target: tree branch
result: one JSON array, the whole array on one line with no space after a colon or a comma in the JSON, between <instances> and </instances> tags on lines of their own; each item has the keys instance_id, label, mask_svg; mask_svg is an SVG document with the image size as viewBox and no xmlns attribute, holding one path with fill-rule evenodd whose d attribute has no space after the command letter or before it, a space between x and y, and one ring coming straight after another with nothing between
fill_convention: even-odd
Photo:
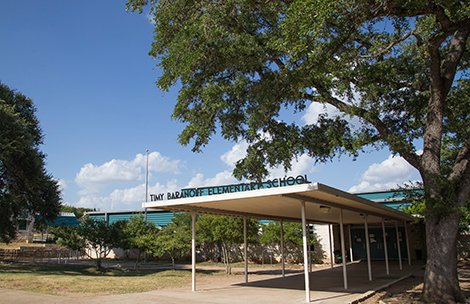
<instances>
[{"instance_id":1,"label":"tree branch","mask_svg":"<svg viewBox=\"0 0 470 304\"><path fill-rule=\"evenodd\" d=\"M286 68L285 64L276 56L272 56L271 59L275 64L276 62L276 64L281 71L285 70Z\"/></svg>"},{"instance_id":2,"label":"tree branch","mask_svg":"<svg viewBox=\"0 0 470 304\"><path fill-rule=\"evenodd\" d=\"M464 144L457 155L455 162L450 175L449 175L448 179L451 183L455 183L460 180L461 180L465 173L470 167L470 139L464 143Z\"/></svg>"},{"instance_id":3,"label":"tree branch","mask_svg":"<svg viewBox=\"0 0 470 304\"><path fill-rule=\"evenodd\" d=\"M400 43L404 41L411 36L415 34L415 32L414 31L410 31L398 39L388 44L385 48L381 49L374 53L373 54L361 56L361 58L370 58L379 57L384 55L390 51L393 47Z\"/></svg>"},{"instance_id":4,"label":"tree branch","mask_svg":"<svg viewBox=\"0 0 470 304\"><path fill-rule=\"evenodd\" d=\"M470 22L460 29L461 23L451 23L445 15L443 11L438 9L437 15L442 27L442 32L431 37L428 41L428 50L431 60L430 69L430 78L431 82L430 91L431 95L429 99L426 120L426 128L424 134L424 150L422 159L427 169L426 176L440 175L440 162L442 127L445 103L446 98L449 92L456 74L457 67L464 53L466 44L470 31ZM453 31L456 31L449 44L449 49L444 60L441 55L441 50L442 44Z\"/></svg>"},{"instance_id":5,"label":"tree branch","mask_svg":"<svg viewBox=\"0 0 470 304\"><path fill-rule=\"evenodd\" d=\"M421 171L421 166L420 157L414 153L413 148L406 141L402 140L397 144L396 135L391 133L390 131L380 119L366 110L357 106L348 104L332 96L329 91L324 88L320 85L316 83L315 87L318 91L318 92L327 103L335 107L342 112L348 114L357 116L367 121L375 127L383 141L387 142L392 150L397 152L408 162L419 171ZM313 95L305 93L303 97L309 100L319 102Z\"/></svg>"},{"instance_id":6,"label":"tree branch","mask_svg":"<svg viewBox=\"0 0 470 304\"><path fill-rule=\"evenodd\" d=\"M404 6L398 1L389 0L379 1L380 5L375 8L370 8L376 18L377 17L387 16L387 17L395 15L401 17L413 17L427 14L432 8L428 7L430 6L424 7L417 7L412 10Z\"/></svg>"},{"instance_id":7,"label":"tree branch","mask_svg":"<svg viewBox=\"0 0 470 304\"><path fill-rule=\"evenodd\" d=\"M456 31L453 37L449 43L449 50L446 56L442 62L442 67L441 76L443 79L443 90L444 95L447 95L451 88L456 73L457 67L466 49L466 45L470 32L470 20L468 20L467 26L463 29Z\"/></svg>"},{"instance_id":8,"label":"tree branch","mask_svg":"<svg viewBox=\"0 0 470 304\"><path fill-rule=\"evenodd\" d=\"M465 161L465 169L462 170L462 173L460 177L461 182L457 187L457 201L458 205L462 207L463 206L468 202L470 195L470 163L469 165L470 160L467 158ZM467 149L468 151L468 146Z\"/></svg>"}]
</instances>

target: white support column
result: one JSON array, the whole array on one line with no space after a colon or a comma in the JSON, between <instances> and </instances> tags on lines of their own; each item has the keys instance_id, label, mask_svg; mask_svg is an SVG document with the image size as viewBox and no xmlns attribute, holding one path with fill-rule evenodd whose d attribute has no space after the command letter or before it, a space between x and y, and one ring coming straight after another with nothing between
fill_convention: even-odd
<instances>
[{"instance_id":1,"label":"white support column","mask_svg":"<svg viewBox=\"0 0 470 304\"><path fill-rule=\"evenodd\" d=\"M192 212L191 215L192 220L191 224L192 230L191 252L192 260L192 292L196 291L196 250L195 231L196 217L196 213Z\"/></svg>"},{"instance_id":2,"label":"white support column","mask_svg":"<svg viewBox=\"0 0 470 304\"><path fill-rule=\"evenodd\" d=\"M311 240L310 229L310 225L311 224L307 223L307 235L308 253L308 265L309 273L312 272L312 267L311 250Z\"/></svg>"},{"instance_id":3,"label":"white support column","mask_svg":"<svg viewBox=\"0 0 470 304\"><path fill-rule=\"evenodd\" d=\"M344 289L348 289L347 274L346 264L345 249L344 231L343 222L343 211L344 210L340 209L340 229L341 249L342 259L343 271L343 275Z\"/></svg>"},{"instance_id":4,"label":"white support column","mask_svg":"<svg viewBox=\"0 0 470 304\"><path fill-rule=\"evenodd\" d=\"M388 252L387 242L385 226L384 219L382 219L382 227L383 239L384 247L383 245L384 250L385 262L386 268L386 272L388 276L390 274L389 269Z\"/></svg>"},{"instance_id":5,"label":"white support column","mask_svg":"<svg viewBox=\"0 0 470 304\"><path fill-rule=\"evenodd\" d=\"M395 223L396 237L396 241L398 253L399 263L399 269L402 270L402 259L401 255L400 240L398 227L398 223L396 221Z\"/></svg>"},{"instance_id":6,"label":"white support column","mask_svg":"<svg viewBox=\"0 0 470 304\"><path fill-rule=\"evenodd\" d=\"M310 297L310 286L309 281L308 260L308 252L307 243L306 222L306 210L305 201L301 201L301 216L302 224L303 244L304 266L305 289L306 295L306 302L309 303L311 298Z\"/></svg>"},{"instance_id":7,"label":"white support column","mask_svg":"<svg viewBox=\"0 0 470 304\"><path fill-rule=\"evenodd\" d=\"M367 213L364 217L365 235L366 249L367 253L367 257L368 273L369 281L372 281L371 261L370 252L370 242L368 226L367 215Z\"/></svg>"},{"instance_id":8,"label":"white support column","mask_svg":"<svg viewBox=\"0 0 470 304\"><path fill-rule=\"evenodd\" d=\"M352 245L351 229L351 225L348 225L348 231L349 239L349 243L350 259L352 263L354 261Z\"/></svg>"},{"instance_id":9,"label":"white support column","mask_svg":"<svg viewBox=\"0 0 470 304\"><path fill-rule=\"evenodd\" d=\"M332 228L332 224L328 224L329 234L329 238L330 256L330 260L331 266L329 267L333 268L334 266L334 260L333 245L333 241L332 232L333 234Z\"/></svg>"},{"instance_id":10,"label":"white support column","mask_svg":"<svg viewBox=\"0 0 470 304\"><path fill-rule=\"evenodd\" d=\"M247 247L247 221L246 217L243 217L243 227L244 245L244 265L245 279L245 283L248 283L248 266Z\"/></svg>"},{"instance_id":11,"label":"white support column","mask_svg":"<svg viewBox=\"0 0 470 304\"><path fill-rule=\"evenodd\" d=\"M407 224L405 220L404 222L405 235L406 241L407 252L408 260L408 264L411 265L411 258L409 242L408 233Z\"/></svg>"},{"instance_id":12,"label":"white support column","mask_svg":"<svg viewBox=\"0 0 470 304\"><path fill-rule=\"evenodd\" d=\"M281 257L282 268L281 273L282 271L282 277L285 277L285 265L284 248L284 233L283 224L283 220L281 220L280 223L280 231L281 237L280 241Z\"/></svg>"}]
</instances>

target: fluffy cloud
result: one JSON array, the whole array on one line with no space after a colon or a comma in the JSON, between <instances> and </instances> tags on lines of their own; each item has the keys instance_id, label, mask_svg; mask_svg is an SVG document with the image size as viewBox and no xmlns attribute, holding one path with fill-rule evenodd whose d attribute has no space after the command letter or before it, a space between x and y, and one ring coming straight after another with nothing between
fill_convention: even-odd
<instances>
[{"instance_id":1,"label":"fluffy cloud","mask_svg":"<svg viewBox=\"0 0 470 304\"><path fill-rule=\"evenodd\" d=\"M137 209L141 208L141 204L145 199L145 184L142 184L135 187L123 189L114 189L109 196L114 206L133 206L137 205ZM172 192L178 190L179 186L175 180L171 180L164 184L158 183L158 182L153 185L149 185L149 194L155 194L165 192Z\"/></svg>"},{"instance_id":2,"label":"fluffy cloud","mask_svg":"<svg viewBox=\"0 0 470 304\"><path fill-rule=\"evenodd\" d=\"M232 171L235 166L235 163L246 156L246 151L248 147L248 143L244 140L234 144L230 150L221 155L220 159L227 165L228 169L217 173L212 177L205 177L203 173L198 173L193 176L186 187L195 187L219 185L235 183L239 181L232 175ZM310 173L314 171L314 160L305 154L293 160L291 170L285 172L282 166L269 169L269 178L281 177L287 175L297 175Z\"/></svg>"},{"instance_id":3,"label":"fluffy cloud","mask_svg":"<svg viewBox=\"0 0 470 304\"><path fill-rule=\"evenodd\" d=\"M216 174L215 176L209 178L205 178L203 173L198 173L192 177L187 186L186 187L190 188L208 186L221 185L228 184L237 183L237 179L233 177L231 171L226 170Z\"/></svg>"},{"instance_id":4,"label":"fluffy cloud","mask_svg":"<svg viewBox=\"0 0 470 304\"><path fill-rule=\"evenodd\" d=\"M245 157L247 153L247 149L249 145L247 141L243 140L233 145L230 150L221 155L220 159L228 166L231 168L235 167L235 163Z\"/></svg>"},{"instance_id":5,"label":"fluffy cloud","mask_svg":"<svg viewBox=\"0 0 470 304\"><path fill-rule=\"evenodd\" d=\"M60 191L64 191L67 187L68 185L66 181L67 180L62 179L58 179L56 180L59 187Z\"/></svg>"},{"instance_id":6,"label":"fluffy cloud","mask_svg":"<svg viewBox=\"0 0 470 304\"><path fill-rule=\"evenodd\" d=\"M352 186L348 191L353 193L362 192L387 190L395 188L399 185L403 185L408 182L416 178L417 170L409 164L402 157L390 155L388 158L380 163L375 163L369 166L367 170L362 174L360 182L356 185Z\"/></svg>"},{"instance_id":7,"label":"fluffy cloud","mask_svg":"<svg viewBox=\"0 0 470 304\"><path fill-rule=\"evenodd\" d=\"M123 160L116 160L114 159L99 166L89 163L84 165L80 170L75 179L76 183L79 185L84 185L90 183L105 183L119 181L129 181L139 179L141 175L142 168L136 166L131 162Z\"/></svg>"},{"instance_id":8,"label":"fluffy cloud","mask_svg":"<svg viewBox=\"0 0 470 304\"><path fill-rule=\"evenodd\" d=\"M270 174L270 178L282 177L283 175L294 176L301 175L311 173L315 171L314 167L315 161L310 157L306 154L304 154L292 161L291 169L287 172L285 172L283 166L269 169Z\"/></svg>"},{"instance_id":9,"label":"fluffy cloud","mask_svg":"<svg viewBox=\"0 0 470 304\"><path fill-rule=\"evenodd\" d=\"M168 157L162 155L158 152L150 152L149 155L149 172L164 172L179 173L181 166L181 160L174 160ZM138 153L133 161L134 163L144 169L146 165L146 155Z\"/></svg>"},{"instance_id":10,"label":"fluffy cloud","mask_svg":"<svg viewBox=\"0 0 470 304\"><path fill-rule=\"evenodd\" d=\"M114 159L100 165L96 165L89 163L84 165L77 174L75 180L80 189L78 193L80 197L75 205L84 207L97 208L104 210L141 209L141 204L145 199L145 183L136 186L127 188L119 188L118 183L126 182L128 184L132 185L145 179L147 159L146 154L137 154L132 160L118 160ZM158 152L151 152L148 157L149 177L152 178L152 173L161 172L169 172L175 174L179 173L181 166L181 161L172 159L163 155ZM175 181L163 185L159 183L149 187L149 193L168 191L173 191L177 189Z\"/></svg>"},{"instance_id":11,"label":"fluffy cloud","mask_svg":"<svg viewBox=\"0 0 470 304\"><path fill-rule=\"evenodd\" d=\"M82 187L106 183L124 181L144 180L146 164L146 155L141 154L137 154L133 160L118 160L114 159L101 165L96 165L89 163L84 165L76 176L75 180L78 185ZM149 172L169 172L178 173L180 168L181 162L162 155L158 152L153 152L149 154Z\"/></svg>"},{"instance_id":12,"label":"fluffy cloud","mask_svg":"<svg viewBox=\"0 0 470 304\"><path fill-rule=\"evenodd\" d=\"M81 196L79 200L75 205L78 206L92 208L97 208L101 210L137 210L141 209L141 204L145 199L145 184L140 184L134 187L118 189L114 189L110 194L86 194ZM165 184L157 183L149 186L149 194L156 193L169 192L178 191L179 187L174 179Z\"/></svg>"},{"instance_id":13,"label":"fluffy cloud","mask_svg":"<svg viewBox=\"0 0 470 304\"><path fill-rule=\"evenodd\" d=\"M334 107L328 104L323 104L315 102L312 102L307 109L305 113L302 117L302 121L303 120L305 124L316 124L318 123L319 115L322 114L327 114L328 117L334 117L338 116L342 113Z\"/></svg>"}]
</instances>

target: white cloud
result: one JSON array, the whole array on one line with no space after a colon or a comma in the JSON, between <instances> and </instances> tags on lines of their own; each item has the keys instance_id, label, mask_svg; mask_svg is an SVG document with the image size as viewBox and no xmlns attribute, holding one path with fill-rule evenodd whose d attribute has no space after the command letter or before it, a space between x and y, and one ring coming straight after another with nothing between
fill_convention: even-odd
<instances>
[{"instance_id":1,"label":"white cloud","mask_svg":"<svg viewBox=\"0 0 470 304\"><path fill-rule=\"evenodd\" d=\"M80 206L94 208L99 208L103 210L132 209L141 209L141 204L145 199L145 184L140 184L136 186L127 188L120 188L117 183L125 182L132 185L137 182L145 180L147 158L145 154L137 154L132 160L120 160L114 159L100 165L96 165L89 163L84 165L80 170L76 176L75 181L80 188L78 192L79 198L75 205ZM149 177L152 178L152 173L161 172L169 172L175 174L179 173L181 166L181 161L172 159L163 155L158 152L151 152L148 157L149 173ZM176 190L176 182L172 181L164 185L158 183L149 187L149 193Z\"/></svg>"},{"instance_id":2,"label":"white cloud","mask_svg":"<svg viewBox=\"0 0 470 304\"><path fill-rule=\"evenodd\" d=\"M77 175L75 180L79 185L83 185L89 183L103 183L119 181L128 181L135 180L139 178L141 174L141 167L136 166L131 162L123 160L116 160L114 159L108 162L107 162L100 166L96 166L90 163L86 164L82 167Z\"/></svg>"},{"instance_id":3,"label":"white cloud","mask_svg":"<svg viewBox=\"0 0 470 304\"><path fill-rule=\"evenodd\" d=\"M244 140L234 144L230 150L222 154L220 158L228 167L228 169L217 173L212 177L205 177L203 173L198 173L193 176L186 187L194 188L195 187L210 186L228 184L236 183L240 182L231 174L236 162L246 156L246 151L248 147L248 143ZM305 154L293 160L291 170L285 172L282 166L268 169L270 178L282 177L288 175L296 176L297 175L310 173L314 171L314 159Z\"/></svg>"},{"instance_id":4,"label":"white cloud","mask_svg":"<svg viewBox=\"0 0 470 304\"><path fill-rule=\"evenodd\" d=\"M56 180L59 187L60 192L61 191L64 191L68 186L67 182L65 181L67 180L62 179L58 179Z\"/></svg>"},{"instance_id":5,"label":"white cloud","mask_svg":"<svg viewBox=\"0 0 470 304\"><path fill-rule=\"evenodd\" d=\"M247 141L243 140L233 145L230 150L221 155L220 159L227 165L232 168L235 167L235 163L245 157L247 153L247 149L249 145Z\"/></svg>"},{"instance_id":6,"label":"white cloud","mask_svg":"<svg viewBox=\"0 0 470 304\"><path fill-rule=\"evenodd\" d=\"M348 122L350 127L352 131L356 131L366 122L364 122L356 116L347 115L343 113L336 108L329 104L323 104L315 102L312 102L307 109L305 113L302 117L302 119L306 125L310 125L310 124L314 125L318 124L319 116L324 113L329 118L341 117ZM351 103L348 101L343 100L345 103Z\"/></svg>"},{"instance_id":7,"label":"white cloud","mask_svg":"<svg viewBox=\"0 0 470 304\"><path fill-rule=\"evenodd\" d=\"M316 124L318 123L319 115L322 114L327 114L327 116L331 118L334 117L341 115L341 112L334 107L328 104L324 104L316 102L312 102L307 109L305 113L302 117L303 122L308 125L312 124Z\"/></svg>"},{"instance_id":8,"label":"white cloud","mask_svg":"<svg viewBox=\"0 0 470 304\"><path fill-rule=\"evenodd\" d=\"M157 151L149 153L149 172L164 172L179 173L181 166L181 161L172 159L168 157L162 155ZM146 155L138 153L133 161L137 165L144 169L146 165Z\"/></svg>"},{"instance_id":9,"label":"white cloud","mask_svg":"<svg viewBox=\"0 0 470 304\"><path fill-rule=\"evenodd\" d=\"M185 187L191 188L207 186L221 185L228 184L237 183L237 179L232 175L231 171L226 170L216 174L215 176L209 178L205 178L203 173L198 173L192 177L187 186Z\"/></svg>"},{"instance_id":10,"label":"white cloud","mask_svg":"<svg viewBox=\"0 0 470 304\"><path fill-rule=\"evenodd\" d=\"M416 178L417 170L413 167L405 160L402 157L390 155L388 158L380 163L375 163L369 166L367 170L362 174L360 182L356 185L352 186L348 191L353 193L371 191L378 191L387 190L395 188L399 185L403 185Z\"/></svg>"},{"instance_id":11,"label":"white cloud","mask_svg":"<svg viewBox=\"0 0 470 304\"><path fill-rule=\"evenodd\" d=\"M74 205L78 207L91 208L95 208L99 210L110 210L111 206L110 200L103 196L88 194L86 195L81 195L79 199Z\"/></svg>"},{"instance_id":12,"label":"white cloud","mask_svg":"<svg viewBox=\"0 0 470 304\"><path fill-rule=\"evenodd\" d=\"M97 184L101 184L113 182L142 180L145 176L146 160L146 155L142 154L137 154L133 160L118 160L114 159L101 165L96 165L89 163L84 165L76 176L75 180L78 185L82 187L89 187L96 188ZM180 168L181 162L162 155L158 152L153 152L149 154L149 172L169 172L178 173Z\"/></svg>"},{"instance_id":13,"label":"white cloud","mask_svg":"<svg viewBox=\"0 0 470 304\"><path fill-rule=\"evenodd\" d=\"M315 171L314 166L315 162L313 158L310 157L306 154L304 154L292 161L291 169L287 173L282 166L274 168L269 169L270 174L270 178L282 177L286 175L290 176L294 176L306 174L311 173Z\"/></svg>"},{"instance_id":14,"label":"white cloud","mask_svg":"<svg viewBox=\"0 0 470 304\"><path fill-rule=\"evenodd\" d=\"M141 205L145 200L145 184L140 184L136 186L128 188L114 189L111 193L107 194L94 193L82 195L79 200L75 204L76 206L92 208L96 208L104 211L109 210L138 210L142 208ZM175 180L170 180L166 184L156 183L149 186L149 194L154 194L166 192L172 192L178 190L179 188Z\"/></svg>"},{"instance_id":15,"label":"white cloud","mask_svg":"<svg viewBox=\"0 0 470 304\"><path fill-rule=\"evenodd\" d=\"M141 203L145 201L145 184L142 184L135 187L122 189L114 189L109 196L113 207L119 209L128 209L134 206L133 209L138 208L136 209L141 209ZM175 180L171 180L165 184L157 183L153 185L149 186L149 194L156 194L166 192L173 192L179 189L179 188Z\"/></svg>"}]
</instances>

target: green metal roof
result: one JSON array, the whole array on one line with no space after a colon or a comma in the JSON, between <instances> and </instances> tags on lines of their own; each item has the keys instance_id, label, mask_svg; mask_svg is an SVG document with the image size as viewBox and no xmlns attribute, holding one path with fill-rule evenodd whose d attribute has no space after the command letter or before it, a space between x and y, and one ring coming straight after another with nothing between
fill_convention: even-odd
<instances>
[{"instance_id":1,"label":"green metal roof","mask_svg":"<svg viewBox=\"0 0 470 304\"><path fill-rule=\"evenodd\" d=\"M117 212L93 212L87 213L90 218L97 220L107 220L110 224L114 223L118 221L126 221L135 216L144 216L144 211L119 211ZM171 223L175 213L166 211L147 211L147 221L152 223L157 226L162 227L167 225Z\"/></svg>"}]
</instances>

